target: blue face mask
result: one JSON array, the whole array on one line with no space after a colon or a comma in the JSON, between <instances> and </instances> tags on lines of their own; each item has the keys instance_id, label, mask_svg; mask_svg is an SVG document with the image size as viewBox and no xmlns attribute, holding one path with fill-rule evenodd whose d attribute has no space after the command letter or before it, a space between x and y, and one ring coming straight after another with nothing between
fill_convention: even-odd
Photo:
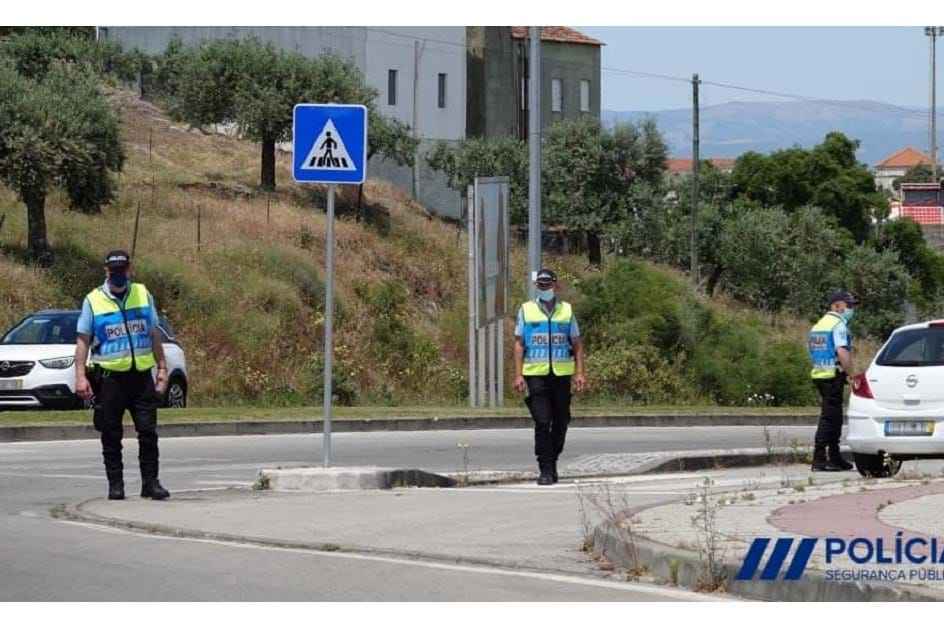
<instances>
[{"instance_id":1,"label":"blue face mask","mask_svg":"<svg viewBox=\"0 0 944 629\"><path fill-rule=\"evenodd\" d=\"M108 279L108 283L116 288L120 288L124 287L127 283L127 277L124 272L118 271L113 271Z\"/></svg>"},{"instance_id":2,"label":"blue face mask","mask_svg":"<svg viewBox=\"0 0 944 629\"><path fill-rule=\"evenodd\" d=\"M537 295L541 300L547 302L551 301L555 297L555 293L554 289L549 289L547 290L538 290Z\"/></svg>"},{"instance_id":3,"label":"blue face mask","mask_svg":"<svg viewBox=\"0 0 944 629\"><path fill-rule=\"evenodd\" d=\"M845 321L847 323L853 319L855 311L853 308L848 308L845 312L840 315Z\"/></svg>"}]
</instances>

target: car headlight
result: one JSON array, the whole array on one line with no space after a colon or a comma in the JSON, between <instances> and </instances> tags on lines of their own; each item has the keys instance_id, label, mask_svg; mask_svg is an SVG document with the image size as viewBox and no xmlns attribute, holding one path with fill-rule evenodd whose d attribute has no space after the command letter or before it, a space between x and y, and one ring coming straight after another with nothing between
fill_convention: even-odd
<instances>
[{"instance_id":1,"label":"car headlight","mask_svg":"<svg viewBox=\"0 0 944 629\"><path fill-rule=\"evenodd\" d=\"M74 356L67 356L63 357L49 359L39 360L40 364L49 369L65 369L71 367L74 363Z\"/></svg>"}]
</instances>

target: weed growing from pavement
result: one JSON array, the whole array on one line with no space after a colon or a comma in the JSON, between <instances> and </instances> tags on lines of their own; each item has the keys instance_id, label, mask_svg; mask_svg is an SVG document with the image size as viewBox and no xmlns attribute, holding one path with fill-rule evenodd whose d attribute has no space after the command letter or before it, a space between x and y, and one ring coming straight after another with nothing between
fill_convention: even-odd
<instances>
[{"instance_id":1,"label":"weed growing from pavement","mask_svg":"<svg viewBox=\"0 0 944 629\"><path fill-rule=\"evenodd\" d=\"M697 548L701 572L694 586L695 591L715 592L724 588L727 577L727 572L724 564L721 543L721 534L718 528L717 519L718 509L722 506L719 501L712 501L711 490L715 483L713 479L707 476L697 486L691 500L695 507L695 513L691 518L691 522L696 532Z\"/></svg>"},{"instance_id":2,"label":"weed growing from pavement","mask_svg":"<svg viewBox=\"0 0 944 629\"><path fill-rule=\"evenodd\" d=\"M580 519L579 523L582 542L581 550L588 553L592 548L592 542L593 526L590 519L589 509L590 505L588 495L588 486L577 481L576 484L576 493L578 501L578 507Z\"/></svg>"},{"instance_id":3,"label":"weed growing from pavement","mask_svg":"<svg viewBox=\"0 0 944 629\"><path fill-rule=\"evenodd\" d=\"M638 555L633 524L638 521L628 516L631 506L628 490L620 484L604 482L578 486L578 502L581 515L581 528L584 535L584 549L593 543L590 537L592 531L589 514L591 509L601 515L618 537L628 565L626 570L638 575L643 574Z\"/></svg>"},{"instance_id":4,"label":"weed growing from pavement","mask_svg":"<svg viewBox=\"0 0 944 629\"><path fill-rule=\"evenodd\" d=\"M460 460L457 472L466 478L468 477L470 464L470 451L471 445L466 443L459 442L455 445L460 453Z\"/></svg>"},{"instance_id":5,"label":"weed growing from pavement","mask_svg":"<svg viewBox=\"0 0 944 629\"><path fill-rule=\"evenodd\" d=\"M260 471L258 476L256 480L252 486L253 489L259 491L267 490L271 489L271 480L269 476Z\"/></svg>"},{"instance_id":6,"label":"weed growing from pavement","mask_svg":"<svg viewBox=\"0 0 944 629\"><path fill-rule=\"evenodd\" d=\"M670 582L673 587L678 587L679 583L679 562L677 558L672 558L669 563L670 575Z\"/></svg>"}]
</instances>

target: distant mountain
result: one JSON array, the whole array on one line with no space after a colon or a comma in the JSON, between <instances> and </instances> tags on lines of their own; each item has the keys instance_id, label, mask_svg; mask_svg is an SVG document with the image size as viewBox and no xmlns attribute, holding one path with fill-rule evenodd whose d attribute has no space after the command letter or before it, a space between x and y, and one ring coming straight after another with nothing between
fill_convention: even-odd
<instances>
[{"instance_id":1,"label":"distant mountain","mask_svg":"<svg viewBox=\"0 0 944 629\"><path fill-rule=\"evenodd\" d=\"M927 110L905 108L877 101L800 101L796 102L734 102L702 107L700 115L700 154L705 157L735 157L750 150L766 152L795 145L810 147L822 141L826 133L836 130L861 141L858 158L871 166L905 146L912 146L923 151L927 151L929 134ZM655 119L667 142L672 156L691 157L692 126L691 109L675 109L649 112L637 111L602 111L602 118L605 123L636 121L648 116ZM941 130L937 146L944 144L944 120L939 112L938 117Z\"/></svg>"}]
</instances>

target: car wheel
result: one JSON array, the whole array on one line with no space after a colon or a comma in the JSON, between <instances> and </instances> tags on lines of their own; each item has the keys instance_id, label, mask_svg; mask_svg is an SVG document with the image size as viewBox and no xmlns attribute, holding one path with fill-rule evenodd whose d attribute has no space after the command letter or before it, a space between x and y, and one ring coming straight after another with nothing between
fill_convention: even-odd
<instances>
[{"instance_id":1,"label":"car wheel","mask_svg":"<svg viewBox=\"0 0 944 629\"><path fill-rule=\"evenodd\" d=\"M165 397L165 406L168 408L186 408L187 388L186 381L176 376L170 379Z\"/></svg>"},{"instance_id":2,"label":"car wheel","mask_svg":"<svg viewBox=\"0 0 944 629\"><path fill-rule=\"evenodd\" d=\"M883 454L875 454L853 453L854 462L857 470L863 477L881 478L892 477L900 470L902 463L900 460L890 459L886 459Z\"/></svg>"}]
</instances>

